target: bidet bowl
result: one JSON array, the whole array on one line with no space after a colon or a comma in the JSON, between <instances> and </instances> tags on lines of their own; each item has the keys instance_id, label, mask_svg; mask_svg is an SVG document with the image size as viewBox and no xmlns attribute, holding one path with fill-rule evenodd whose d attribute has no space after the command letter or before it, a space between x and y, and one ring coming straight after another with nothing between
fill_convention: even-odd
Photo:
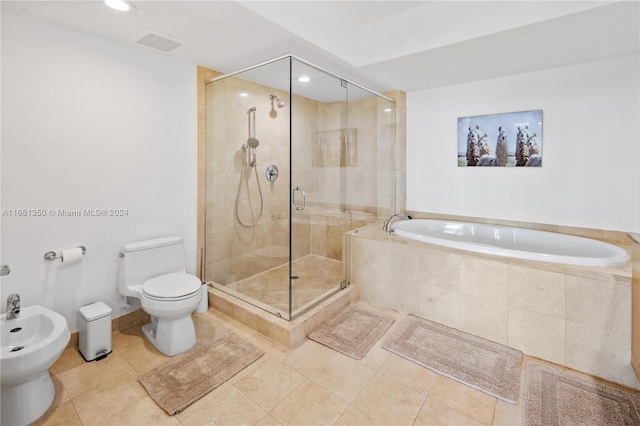
<instances>
[{"instance_id":1,"label":"bidet bowl","mask_svg":"<svg viewBox=\"0 0 640 426\"><path fill-rule=\"evenodd\" d=\"M33 305L22 308L17 318L7 319L5 314L0 315L0 380L3 406L1 424L27 424L34 421L47 411L55 396L55 389L51 380L48 370L63 352L70 339L70 332L65 318L59 314L39 305Z\"/></svg>"}]
</instances>

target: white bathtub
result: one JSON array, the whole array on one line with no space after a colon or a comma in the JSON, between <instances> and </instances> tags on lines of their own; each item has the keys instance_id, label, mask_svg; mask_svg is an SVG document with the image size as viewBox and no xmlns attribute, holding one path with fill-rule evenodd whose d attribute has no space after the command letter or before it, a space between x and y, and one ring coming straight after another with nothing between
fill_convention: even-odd
<instances>
[{"instance_id":1,"label":"white bathtub","mask_svg":"<svg viewBox=\"0 0 640 426\"><path fill-rule=\"evenodd\" d=\"M457 249L493 255L532 260L576 265L608 267L621 265L629 260L629 255L625 250L617 246L593 239L542 231L472 223L422 219L412 219L394 223L392 227L394 234L402 237Z\"/></svg>"}]
</instances>

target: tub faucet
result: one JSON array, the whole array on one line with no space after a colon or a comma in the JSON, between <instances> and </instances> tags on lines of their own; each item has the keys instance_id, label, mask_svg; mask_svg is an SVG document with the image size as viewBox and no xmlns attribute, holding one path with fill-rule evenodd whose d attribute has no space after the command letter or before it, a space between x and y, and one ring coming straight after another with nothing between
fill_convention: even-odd
<instances>
[{"instance_id":1,"label":"tub faucet","mask_svg":"<svg viewBox=\"0 0 640 426\"><path fill-rule=\"evenodd\" d=\"M18 317L20 312L20 297L18 293L10 294L7 300L6 319L13 319Z\"/></svg>"},{"instance_id":2,"label":"tub faucet","mask_svg":"<svg viewBox=\"0 0 640 426\"><path fill-rule=\"evenodd\" d=\"M393 222L397 219L409 220L411 217L407 215L398 213L393 215L387 220L383 226L383 230L389 234L389 235L393 235L394 231L391 226Z\"/></svg>"}]
</instances>

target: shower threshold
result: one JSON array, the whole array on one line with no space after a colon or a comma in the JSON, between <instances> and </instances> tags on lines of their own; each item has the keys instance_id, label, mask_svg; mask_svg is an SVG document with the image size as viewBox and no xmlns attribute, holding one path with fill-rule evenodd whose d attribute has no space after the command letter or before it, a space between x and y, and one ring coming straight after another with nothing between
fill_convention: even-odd
<instances>
[{"instance_id":1,"label":"shower threshold","mask_svg":"<svg viewBox=\"0 0 640 426\"><path fill-rule=\"evenodd\" d=\"M352 285L340 291L336 291L317 304L309 303L294 313L296 316L290 321L278 316L255 305L238 298L213 286L208 287L209 306L273 340L289 348L295 348L304 342L308 333L330 317L349 304L355 302L358 298L357 286Z\"/></svg>"},{"instance_id":2,"label":"shower threshold","mask_svg":"<svg viewBox=\"0 0 640 426\"><path fill-rule=\"evenodd\" d=\"M317 324L317 318L326 319L326 312L333 313L332 306L344 306L343 300L350 301L349 296L356 293L346 291L340 284L344 279L343 261L313 254L308 254L293 261L290 266L289 262L225 285L210 281L210 305L229 316L289 347L294 347L303 342L306 337L305 330L309 324ZM291 295L289 289L290 283L293 289ZM217 297L211 297L212 291ZM291 318L289 315L291 302Z\"/></svg>"}]
</instances>

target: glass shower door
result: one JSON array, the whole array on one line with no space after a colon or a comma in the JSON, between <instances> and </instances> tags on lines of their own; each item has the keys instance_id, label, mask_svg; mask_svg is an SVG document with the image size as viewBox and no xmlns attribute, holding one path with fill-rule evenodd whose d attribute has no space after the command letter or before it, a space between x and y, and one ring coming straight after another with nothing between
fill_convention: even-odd
<instances>
[{"instance_id":1,"label":"glass shower door","mask_svg":"<svg viewBox=\"0 0 640 426\"><path fill-rule=\"evenodd\" d=\"M290 317L294 317L337 291L345 278L342 247L345 219L349 218L346 204L347 192L347 169L354 160L347 127L347 82L305 63L292 58L291 79L292 100L291 159L291 186L290 231L291 239L290 286L291 306Z\"/></svg>"},{"instance_id":2,"label":"glass shower door","mask_svg":"<svg viewBox=\"0 0 640 426\"><path fill-rule=\"evenodd\" d=\"M346 185L346 208L351 212L354 228L385 219L395 212L396 182L395 125L395 102L382 96L375 94L352 83L348 83L348 135L353 157L346 169L347 174Z\"/></svg>"}]
</instances>

